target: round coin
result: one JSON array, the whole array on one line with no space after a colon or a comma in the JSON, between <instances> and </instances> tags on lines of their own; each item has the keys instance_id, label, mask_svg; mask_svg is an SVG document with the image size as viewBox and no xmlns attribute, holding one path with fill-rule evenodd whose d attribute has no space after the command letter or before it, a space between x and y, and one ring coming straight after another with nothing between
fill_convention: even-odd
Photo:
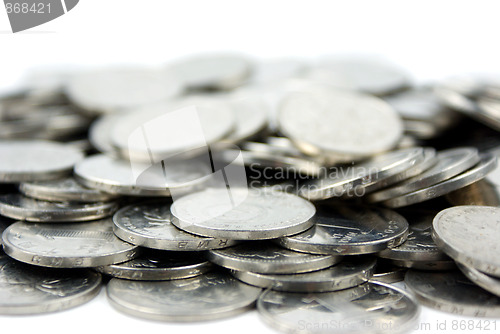
<instances>
[{"instance_id":1,"label":"round coin","mask_svg":"<svg viewBox=\"0 0 500 334\"><path fill-rule=\"evenodd\" d=\"M38 268L24 264L6 257L0 257L0 314L9 315L28 315L60 311L81 305L95 297L101 289L101 275L89 270L58 270L42 268Z\"/></svg>"},{"instance_id":2,"label":"round coin","mask_svg":"<svg viewBox=\"0 0 500 334\"><path fill-rule=\"evenodd\" d=\"M252 307L261 292L260 289L242 283L225 273L214 272L187 279L155 282L122 280L114 278L108 283L107 290L108 299L112 305L120 311L138 317L161 321L182 322L204 321L224 318L244 312Z\"/></svg>"},{"instance_id":3,"label":"round coin","mask_svg":"<svg viewBox=\"0 0 500 334\"><path fill-rule=\"evenodd\" d=\"M6 254L19 261L34 265L47 267L70 268L93 267L123 262L137 257L137 247L119 239L112 233L112 222L110 218L93 222L64 224L38 224L19 222L10 225L4 232L2 237Z\"/></svg>"},{"instance_id":4,"label":"round coin","mask_svg":"<svg viewBox=\"0 0 500 334\"><path fill-rule=\"evenodd\" d=\"M314 205L306 200L292 194L259 190L238 188L229 190L223 189L208 189L200 192L187 195L176 200L171 208L173 218L172 223L182 230L199 235L240 240L252 240L271 239L299 233L313 226L311 219L316 211Z\"/></svg>"},{"instance_id":5,"label":"round coin","mask_svg":"<svg viewBox=\"0 0 500 334\"><path fill-rule=\"evenodd\" d=\"M475 268L459 263L457 263L458 268L460 269L462 273L474 283L489 292L496 295L496 296L500 296L500 279L496 277L491 276L481 272Z\"/></svg>"},{"instance_id":6,"label":"round coin","mask_svg":"<svg viewBox=\"0 0 500 334\"><path fill-rule=\"evenodd\" d=\"M406 240L408 233L408 223L404 217L392 211L374 207L368 208L357 206L344 206L320 206L316 214L313 218L314 226L303 233L281 238L278 241L283 247L298 251L319 254L352 255L374 253L389 247L396 247Z\"/></svg>"}]
</instances>

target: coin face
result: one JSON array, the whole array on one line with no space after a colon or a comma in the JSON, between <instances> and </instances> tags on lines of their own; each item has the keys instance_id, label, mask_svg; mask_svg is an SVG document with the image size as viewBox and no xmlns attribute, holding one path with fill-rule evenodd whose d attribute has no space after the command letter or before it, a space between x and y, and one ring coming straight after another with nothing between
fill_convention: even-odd
<instances>
[{"instance_id":1,"label":"coin face","mask_svg":"<svg viewBox=\"0 0 500 334\"><path fill-rule=\"evenodd\" d=\"M270 273L289 274L314 271L329 267L341 260L341 256L323 255L316 255L291 251L283 248L270 242L247 242L239 245L220 250L213 250L209 252L208 257L210 261L226 268L242 271L247 271L261 273Z\"/></svg>"},{"instance_id":2,"label":"coin face","mask_svg":"<svg viewBox=\"0 0 500 334\"><path fill-rule=\"evenodd\" d=\"M498 245L500 227L500 217L499 219L500 208L494 207L470 206L458 206L446 209L437 214L433 222L433 237L437 245L447 254L458 262L471 266L479 270L492 275L500 277L500 260L497 255L499 246Z\"/></svg>"},{"instance_id":3,"label":"coin face","mask_svg":"<svg viewBox=\"0 0 500 334\"><path fill-rule=\"evenodd\" d=\"M0 161L0 183L46 180L59 178L70 174L73 167L77 162L83 158L82 152L64 144L39 140L11 140L7 141L0 141L0 155L2 158Z\"/></svg>"},{"instance_id":4,"label":"coin face","mask_svg":"<svg viewBox=\"0 0 500 334\"><path fill-rule=\"evenodd\" d=\"M312 226L311 219L316 210L313 204L295 195L278 192L269 192L262 190L240 189L223 189L210 189L182 197L174 202L171 208L173 216L172 223L182 230L199 235L240 240L252 240L271 239L301 232Z\"/></svg>"},{"instance_id":5,"label":"coin face","mask_svg":"<svg viewBox=\"0 0 500 334\"><path fill-rule=\"evenodd\" d=\"M500 313L500 298L484 290L470 281L460 271L442 272L430 272L409 270L405 278L405 283L415 294L419 302L429 307L442 311L459 315L479 317L498 317Z\"/></svg>"},{"instance_id":6,"label":"coin face","mask_svg":"<svg viewBox=\"0 0 500 334\"><path fill-rule=\"evenodd\" d=\"M127 206L121 209L113 216L114 228L115 234L121 239L136 245L160 250L183 251L201 251L209 249L215 249L228 247L236 244L236 241L227 239L204 237L184 232L173 225L169 202L154 201Z\"/></svg>"},{"instance_id":7,"label":"coin face","mask_svg":"<svg viewBox=\"0 0 500 334\"><path fill-rule=\"evenodd\" d=\"M64 224L38 224L19 222L13 224L6 229L3 235L4 249L6 254L19 261L39 266L50 267L68 268L93 267L123 262L135 258L137 254L137 247L119 239L113 235L111 218L92 222Z\"/></svg>"},{"instance_id":8,"label":"coin face","mask_svg":"<svg viewBox=\"0 0 500 334\"><path fill-rule=\"evenodd\" d=\"M286 237L280 238L279 243L284 247L298 251L319 254L353 255L374 253L389 247L396 247L406 240L408 233L408 223L404 217L392 211L373 207L369 208L354 206L325 206L320 207L313 218L314 226L310 229L302 233Z\"/></svg>"},{"instance_id":9,"label":"coin face","mask_svg":"<svg viewBox=\"0 0 500 334\"><path fill-rule=\"evenodd\" d=\"M321 90L298 93L293 93L286 97L281 104L279 116L279 126L281 131L306 153L313 155L320 154L341 157L345 156L347 161L351 158L359 158L368 157L386 151L394 147L402 134L403 126L399 117L393 109L385 102L372 96L349 92Z\"/></svg>"},{"instance_id":10,"label":"coin face","mask_svg":"<svg viewBox=\"0 0 500 334\"><path fill-rule=\"evenodd\" d=\"M362 258L358 259L346 259L331 267L321 270L306 273L292 274L265 274L241 271L232 271L234 276L245 283L263 288L270 288L274 290L296 292L323 292L334 291L351 288L366 282L373 276L376 261L372 258Z\"/></svg>"},{"instance_id":11,"label":"coin face","mask_svg":"<svg viewBox=\"0 0 500 334\"><path fill-rule=\"evenodd\" d=\"M86 303L98 294L101 288L101 275L89 270L58 270L34 267L18 262L7 257L0 257L0 314L9 315L27 315L60 311Z\"/></svg>"},{"instance_id":12,"label":"coin face","mask_svg":"<svg viewBox=\"0 0 500 334\"><path fill-rule=\"evenodd\" d=\"M345 290L325 293L295 293L267 290L260 296L256 306L262 320L271 327L285 333L317 333L379 333L389 327L391 333L406 333L411 331L416 325L420 311L418 304L412 295L402 290L392 286L379 283L368 283L357 287Z\"/></svg>"},{"instance_id":13,"label":"coin face","mask_svg":"<svg viewBox=\"0 0 500 334\"><path fill-rule=\"evenodd\" d=\"M146 281L136 281L113 279L107 284L107 296L111 304L120 311L138 317L162 321L181 322L203 321L228 317L250 309L261 292L261 289L247 285L224 273L212 272L188 279L152 282Z\"/></svg>"}]
</instances>

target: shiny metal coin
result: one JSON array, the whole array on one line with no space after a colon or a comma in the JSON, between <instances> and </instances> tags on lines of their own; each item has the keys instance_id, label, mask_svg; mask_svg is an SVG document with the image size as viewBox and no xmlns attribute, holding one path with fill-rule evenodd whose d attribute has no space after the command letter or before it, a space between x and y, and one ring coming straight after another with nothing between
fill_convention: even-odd
<instances>
[{"instance_id":1,"label":"shiny metal coin","mask_svg":"<svg viewBox=\"0 0 500 334\"><path fill-rule=\"evenodd\" d=\"M488 181L488 176L484 179L476 182L467 186L454 191L446 195L446 200L451 204L455 206L466 205L496 206L500 206L500 187Z\"/></svg>"},{"instance_id":2,"label":"shiny metal coin","mask_svg":"<svg viewBox=\"0 0 500 334\"><path fill-rule=\"evenodd\" d=\"M408 233L408 223L404 217L390 210L342 205L344 206L325 206L319 207L317 213L312 219L314 226L303 233L281 238L278 241L283 247L298 251L319 254L352 255L375 253L390 247L396 247L406 240Z\"/></svg>"},{"instance_id":3,"label":"shiny metal coin","mask_svg":"<svg viewBox=\"0 0 500 334\"><path fill-rule=\"evenodd\" d=\"M379 283L368 283L357 287L340 291L324 293L290 293L267 290L258 298L257 307L261 319L271 327L285 333L340 333L344 334L407 333L411 332L416 326L420 312L420 308L414 297L406 291L392 286Z\"/></svg>"},{"instance_id":4,"label":"shiny metal coin","mask_svg":"<svg viewBox=\"0 0 500 334\"><path fill-rule=\"evenodd\" d=\"M394 265L389 262L378 259L373 276L371 277L369 281L374 283L378 282L379 283L383 283L390 284L398 282L403 281L407 270L406 268L399 267Z\"/></svg>"},{"instance_id":5,"label":"shiny metal coin","mask_svg":"<svg viewBox=\"0 0 500 334\"><path fill-rule=\"evenodd\" d=\"M367 259L345 259L339 263L329 268L313 272L294 274L264 274L251 272L237 271L231 271L234 276L245 283L263 288L269 288L273 290L293 292L324 292L341 290L351 288L366 282L373 276L376 260L368 257Z\"/></svg>"},{"instance_id":6,"label":"shiny metal coin","mask_svg":"<svg viewBox=\"0 0 500 334\"><path fill-rule=\"evenodd\" d=\"M35 222L59 222L86 221L100 219L112 215L118 208L118 202L112 202L77 203L71 202L51 202L29 198L17 193L0 195L0 214L14 219L25 220Z\"/></svg>"},{"instance_id":7,"label":"shiny metal coin","mask_svg":"<svg viewBox=\"0 0 500 334\"><path fill-rule=\"evenodd\" d=\"M21 183L18 190L26 196L37 199L49 201L61 201L84 202L92 202L109 201L116 198L117 196L83 186L71 177L67 178L47 181L29 182Z\"/></svg>"},{"instance_id":8,"label":"shiny metal coin","mask_svg":"<svg viewBox=\"0 0 500 334\"><path fill-rule=\"evenodd\" d=\"M0 183L7 183L56 179L70 174L73 167L77 162L83 158L82 152L69 146L60 143L37 140L11 140L7 141L0 141L0 172Z\"/></svg>"},{"instance_id":9,"label":"shiny metal coin","mask_svg":"<svg viewBox=\"0 0 500 334\"><path fill-rule=\"evenodd\" d=\"M99 272L117 278L134 280L139 281L161 281L168 280L189 278L197 276L207 272L212 268L210 262L201 257L197 254L186 252L148 251L143 250L137 258L123 263L101 266L94 268Z\"/></svg>"},{"instance_id":10,"label":"shiny metal coin","mask_svg":"<svg viewBox=\"0 0 500 334\"><path fill-rule=\"evenodd\" d=\"M4 232L2 237L6 254L19 261L34 265L47 267L70 268L93 267L127 261L137 257L137 247L119 239L113 234L111 218L92 222L64 224L38 224L19 222L10 225Z\"/></svg>"},{"instance_id":11,"label":"shiny metal coin","mask_svg":"<svg viewBox=\"0 0 500 334\"><path fill-rule=\"evenodd\" d=\"M450 258L445 260L431 261L425 261L403 260L389 260L393 265L404 268L409 268L417 270L428 271L444 271L455 270L457 266L455 261Z\"/></svg>"},{"instance_id":12,"label":"shiny metal coin","mask_svg":"<svg viewBox=\"0 0 500 334\"><path fill-rule=\"evenodd\" d=\"M489 292L497 296L500 296L500 279L496 277L491 276L481 272L475 268L459 263L457 263L458 268L460 269L462 273L474 283Z\"/></svg>"},{"instance_id":13,"label":"shiny metal coin","mask_svg":"<svg viewBox=\"0 0 500 334\"><path fill-rule=\"evenodd\" d=\"M405 278L405 283L415 294L420 303L424 305L441 311L465 316L484 317L500 317L500 298L484 290L470 281L460 271L445 272L441 273L409 270Z\"/></svg>"},{"instance_id":14,"label":"shiny metal coin","mask_svg":"<svg viewBox=\"0 0 500 334\"><path fill-rule=\"evenodd\" d=\"M256 94L252 94L240 94L230 98L229 102L235 118L235 130L223 141L231 143L238 143L242 141L260 137L264 133L266 132L268 124L269 107L261 97Z\"/></svg>"},{"instance_id":15,"label":"shiny metal coin","mask_svg":"<svg viewBox=\"0 0 500 334\"><path fill-rule=\"evenodd\" d=\"M483 155L480 162L470 169L456 176L432 186L409 193L381 202L384 205L393 208L402 207L422 202L441 196L445 195L451 192L469 185L482 179L489 173L497 167L497 161L496 157L489 155Z\"/></svg>"},{"instance_id":16,"label":"shiny metal coin","mask_svg":"<svg viewBox=\"0 0 500 334\"><path fill-rule=\"evenodd\" d=\"M320 270L331 266L339 262L343 257L328 255L316 255L291 251L283 248L270 242L247 242L239 245L221 250L213 250L208 252L208 259L212 262L223 267L236 270L270 274L290 274L308 272Z\"/></svg>"},{"instance_id":17,"label":"shiny metal coin","mask_svg":"<svg viewBox=\"0 0 500 334\"><path fill-rule=\"evenodd\" d=\"M378 202L386 200L431 186L449 179L467 170L477 164L480 159L477 149L463 147L465 148L455 148L442 151L437 153L437 163L432 167L420 174L412 178L406 180L401 183L394 186L369 195L370 202Z\"/></svg>"},{"instance_id":18,"label":"shiny metal coin","mask_svg":"<svg viewBox=\"0 0 500 334\"><path fill-rule=\"evenodd\" d=\"M310 228L313 224L311 219L316 210L313 204L295 195L281 192L270 192L259 190L238 188L229 190L223 189L208 189L201 192L191 194L177 199L171 207L173 218L172 223L179 228L191 233L206 236L239 240L253 240L272 239L288 235L296 234Z\"/></svg>"},{"instance_id":19,"label":"shiny metal coin","mask_svg":"<svg viewBox=\"0 0 500 334\"><path fill-rule=\"evenodd\" d=\"M89 270L59 270L33 267L5 257L0 257L0 314L9 315L27 315L61 311L81 305L89 301L99 293L101 288L101 275Z\"/></svg>"},{"instance_id":20,"label":"shiny metal coin","mask_svg":"<svg viewBox=\"0 0 500 334\"><path fill-rule=\"evenodd\" d=\"M155 320L175 322L187 322L212 320L229 317L251 309L262 290L245 284L225 273L214 272L187 279L154 282L113 279L107 284L107 294L109 302L117 309L132 316Z\"/></svg>"},{"instance_id":21,"label":"shiny metal coin","mask_svg":"<svg viewBox=\"0 0 500 334\"><path fill-rule=\"evenodd\" d=\"M90 142L95 149L102 153L105 153L109 155L116 155L117 153L111 142L110 135L111 130L117 123L122 116L122 113L114 113L102 115L93 122L89 128L88 133L88 137Z\"/></svg>"},{"instance_id":22,"label":"shiny metal coin","mask_svg":"<svg viewBox=\"0 0 500 334\"><path fill-rule=\"evenodd\" d=\"M432 236L437 245L447 254L456 261L475 268L481 271L495 276L500 277L500 259L498 255L500 232L500 208L494 207L470 206L459 206L446 209L437 214L433 222L433 231Z\"/></svg>"},{"instance_id":23,"label":"shiny metal coin","mask_svg":"<svg viewBox=\"0 0 500 334\"><path fill-rule=\"evenodd\" d=\"M398 115L387 103L375 97L357 93L318 89L318 90L290 94L281 103L279 113L279 127L281 132L291 139L298 148L308 155L316 155L331 156L333 161L360 159L390 150L396 145L403 132L403 125Z\"/></svg>"},{"instance_id":24,"label":"shiny metal coin","mask_svg":"<svg viewBox=\"0 0 500 334\"><path fill-rule=\"evenodd\" d=\"M182 251L201 251L209 249L217 249L235 245L236 241L226 239L202 237L182 231L176 227L171 223L172 219L170 211L170 203L164 202L156 201L127 206L121 209L113 216L114 228L114 233L123 240L139 246L161 250Z\"/></svg>"}]
</instances>

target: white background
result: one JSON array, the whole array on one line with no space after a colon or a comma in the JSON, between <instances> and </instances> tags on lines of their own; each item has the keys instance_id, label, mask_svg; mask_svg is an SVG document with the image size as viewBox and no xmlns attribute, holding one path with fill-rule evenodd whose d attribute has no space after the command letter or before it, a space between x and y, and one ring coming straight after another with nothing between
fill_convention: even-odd
<instances>
[{"instance_id":1,"label":"white background","mask_svg":"<svg viewBox=\"0 0 500 334\"><path fill-rule=\"evenodd\" d=\"M195 52L214 51L236 51L259 57L297 56L311 59L321 54L365 52L385 55L410 70L419 81L436 80L453 74L481 71L500 72L500 18L500 2L490 1L301 1L251 1L135 0L81 0L77 6L67 14L51 22L24 32L12 34L5 11L0 9L0 89L7 89L17 82L26 69L39 66L68 64L83 65L130 63L157 64ZM104 292L94 301L76 309L55 314L29 317L0 317L0 329L2 333L87 333L91 332L160 333L273 333L260 322L255 312L222 321L199 324L174 325L139 320L119 314L107 304ZM448 331L438 332L459 333L451 331L452 319L469 319L424 309L420 320L430 324L430 331L417 331L417 333L438 333L436 322L446 321ZM494 333L478 330L474 332ZM497 325L500 332L500 319Z\"/></svg>"}]
</instances>

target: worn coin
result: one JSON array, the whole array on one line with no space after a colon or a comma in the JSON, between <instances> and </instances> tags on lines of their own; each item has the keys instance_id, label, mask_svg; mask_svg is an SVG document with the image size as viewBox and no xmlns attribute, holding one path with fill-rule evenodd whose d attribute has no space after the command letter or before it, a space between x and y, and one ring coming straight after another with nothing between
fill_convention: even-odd
<instances>
[{"instance_id":1,"label":"worn coin","mask_svg":"<svg viewBox=\"0 0 500 334\"><path fill-rule=\"evenodd\" d=\"M107 296L111 304L120 311L133 316L155 320L175 322L183 322L204 321L224 318L244 312L252 307L262 290L240 282L226 273L214 272L187 279L154 282L123 280L114 278L107 284Z\"/></svg>"},{"instance_id":2,"label":"worn coin","mask_svg":"<svg viewBox=\"0 0 500 334\"><path fill-rule=\"evenodd\" d=\"M96 296L101 288L101 275L89 270L59 270L33 267L6 257L0 257L0 314L15 315L27 315L60 311L84 304Z\"/></svg>"},{"instance_id":3,"label":"worn coin","mask_svg":"<svg viewBox=\"0 0 500 334\"><path fill-rule=\"evenodd\" d=\"M497 296L500 296L500 279L481 272L473 267L469 266L459 263L457 263L458 268L460 269L462 273L474 283L489 292Z\"/></svg>"},{"instance_id":4,"label":"worn coin","mask_svg":"<svg viewBox=\"0 0 500 334\"><path fill-rule=\"evenodd\" d=\"M11 225L5 230L2 237L6 254L19 261L34 265L47 267L70 268L93 267L127 261L137 257L137 246L125 242L115 237L112 231L112 219L104 219L93 222L62 224L37 224L22 222L18 222Z\"/></svg>"},{"instance_id":5,"label":"worn coin","mask_svg":"<svg viewBox=\"0 0 500 334\"><path fill-rule=\"evenodd\" d=\"M298 251L319 254L352 255L374 253L389 247L396 247L406 240L408 233L408 223L405 218L393 211L374 207L348 206L325 206L320 207L312 220L314 225L311 229L299 234L280 238L278 242L284 247Z\"/></svg>"}]
</instances>

